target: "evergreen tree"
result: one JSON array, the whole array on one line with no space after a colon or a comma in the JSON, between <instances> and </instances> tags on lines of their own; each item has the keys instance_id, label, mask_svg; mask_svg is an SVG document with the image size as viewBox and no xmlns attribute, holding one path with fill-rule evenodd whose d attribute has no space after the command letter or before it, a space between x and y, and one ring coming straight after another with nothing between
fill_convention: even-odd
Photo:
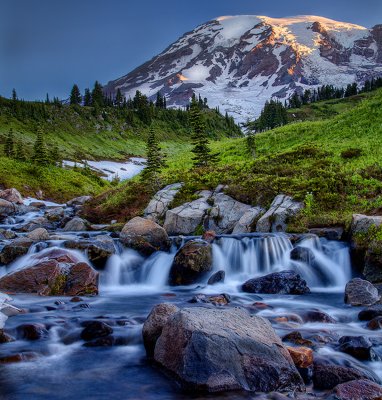
<instances>
[{"instance_id":1,"label":"evergreen tree","mask_svg":"<svg viewBox=\"0 0 382 400\"><path fill-rule=\"evenodd\" d=\"M48 92L46 95L46 99L45 102L46 104L50 104L50 100Z\"/></svg>"},{"instance_id":2,"label":"evergreen tree","mask_svg":"<svg viewBox=\"0 0 382 400\"><path fill-rule=\"evenodd\" d=\"M122 107L123 104L125 100L124 96L123 96L121 91L119 87L117 90L115 101L115 105L118 107Z\"/></svg>"},{"instance_id":3,"label":"evergreen tree","mask_svg":"<svg viewBox=\"0 0 382 400\"><path fill-rule=\"evenodd\" d=\"M78 84L74 84L71 91L70 96L70 104L73 105L80 105L82 102L82 97L78 86L76 85Z\"/></svg>"},{"instance_id":4,"label":"evergreen tree","mask_svg":"<svg viewBox=\"0 0 382 400\"><path fill-rule=\"evenodd\" d=\"M102 89L102 85L97 81L96 81L92 92L91 97L92 98L91 103L93 106L98 105L99 107L103 107L104 105L104 97Z\"/></svg>"},{"instance_id":5,"label":"evergreen tree","mask_svg":"<svg viewBox=\"0 0 382 400\"><path fill-rule=\"evenodd\" d=\"M50 161L53 165L57 166L57 165L61 166L62 162L60 155L59 149L57 145L58 144L54 144L51 149L50 154Z\"/></svg>"},{"instance_id":6,"label":"evergreen tree","mask_svg":"<svg viewBox=\"0 0 382 400\"><path fill-rule=\"evenodd\" d=\"M13 87L12 92L12 100L14 101L18 100L17 94L15 89Z\"/></svg>"},{"instance_id":7,"label":"evergreen tree","mask_svg":"<svg viewBox=\"0 0 382 400\"><path fill-rule=\"evenodd\" d=\"M255 134L251 133L249 133L246 138L247 145L247 149L250 155L254 158L256 157L256 145Z\"/></svg>"},{"instance_id":8,"label":"evergreen tree","mask_svg":"<svg viewBox=\"0 0 382 400\"><path fill-rule=\"evenodd\" d=\"M192 159L194 163L194 167L202 167L207 166L211 163L216 161L217 156L211 153L211 152L205 126L201 112L199 103L194 96L190 106L190 120L193 131L191 138L192 143L194 146L191 151L194 153L194 157Z\"/></svg>"},{"instance_id":9,"label":"evergreen tree","mask_svg":"<svg viewBox=\"0 0 382 400\"><path fill-rule=\"evenodd\" d=\"M6 138L5 144L4 147L4 153L6 157L10 158L14 158L15 154L14 149L14 141L13 130L11 127Z\"/></svg>"},{"instance_id":10,"label":"evergreen tree","mask_svg":"<svg viewBox=\"0 0 382 400\"><path fill-rule=\"evenodd\" d=\"M89 88L86 88L84 94L84 106L91 106L92 101L91 94Z\"/></svg>"},{"instance_id":11,"label":"evergreen tree","mask_svg":"<svg viewBox=\"0 0 382 400\"><path fill-rule=\"evenodd\" d=\"M49 159L47 155L47 152L44 141L43 132L41 128L39 128L37 132L37 135L33 150L33 160L36 164L41 165L46 165L49 163Z\"/></svg>"},{"instance_id":12,"label":"evergreen tree","mask_svg":"<svg viewBox=\"0 0 382 400\"><path fill-rule=\"evenodd\" d=\"M26 161L26 157L23 145L21 142L19 142L16 147L16 153L15 158L19 161Z\"/></svg>"}]
</instances>

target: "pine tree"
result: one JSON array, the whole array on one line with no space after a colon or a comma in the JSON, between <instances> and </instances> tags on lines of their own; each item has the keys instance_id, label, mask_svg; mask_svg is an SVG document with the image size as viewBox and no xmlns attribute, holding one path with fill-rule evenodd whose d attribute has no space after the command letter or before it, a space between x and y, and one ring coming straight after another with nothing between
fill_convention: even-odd
<instances>
[{"instance_id":1,"label":"pine tree","mask_svg":"<svg viewBox=\"0 0 382 400\"><path fill-rule=\"evenodd\" d=\"M93 106L98 105L99 107L103 107L104 105L104 97L102 89L102 85L97 81L96 81L92 92L91 97L92 98L91 103Z\"/></svg>"},{"instance_id":2,"label":"pine tree","mask_svg":"<svg viewBox=\"0 0 382 400\"><path fill-rule=\"evenodd\" d=\"M37 132L37 135L33 150L33 160L36 164L41 165L47 165L49 162L45 145L44 141L43 132L41 128L39 128Z\"/></svg>"},{"instance_id":3,"label":"pine tree","mask_svg":"<svg viewBox=\"0 0 382 400\"><path fill-rule=\"evenodd\" d=\"M121 91L119 87L117 90L115 101L115 105L118 107L122 107L123 104L125 99L124 100L124 96L123 96Z\"/></svg>"},{"instance_id":4,"label":"pine tree","mask_svg":"<svg viewBox=\"0 0 382 400\"><path fill-rule=\"evenodd\" d=\"M190 108L190 119L191 125L193 129L193 133L191 137L191 140L194 146L191 151L194 153L194 157L192 159L194 163L194 167L202 167L207 166L211 163L216 161L217 156L211 153L209 145L209 141L205 131L206 130L202 114L201 114L199 102L193 97Z\"/></svg>"},{"instance_id":5,"label":"pine tree","mask_svg":"<svg viewBox=\"0 0 382 400\"><path fill-rule=\"evenodd\" d=\"M146 146L147 159L146 166L142 173L142 180L148 183L150 183L153 189L158 189L160 185L160 180L159 175L161 170L165 165L165 158L162 152L156 137L153 127L151 127L149 133Z\"/></svg>"},{"instance_id":6,"label":"pine tree","mask_svg":"<svg viewBox=\"0 0 382 400\"><path fill-rule=\"evenodd\" d=\"M84 106L91 106L92 101L91 94L89 88L86 88L84 94Z\"/></svg>"},{"instance_id":7,"label":"pine tree","mask_svg":"<svg viewBox=\"0 0 382 400\"><path fill-rule=\"evenodd\" d=\"M17 94L15 89L13 87L12 92L12 100L14 101L18 100Z\"/></svg>"},{"instance_id":8,"label":"pine tree","mask_svg":"<svg viewBox=\"0 0 382 400\"><path fill-rule=\"evenodd\" d=\"M6 157L10 158L14 158L15 155L14 150L14 141L13 130L12 127L9 131L7 136L6 139L4 147L4 153Z\"/></svg>"},{"instance_id":9,"label":"pine tree","mask_svg":"<svg viewBox=\"0 0 382 400\"><path fill-rule=\"evenodd\" d=\"M22 161L22 162L26 161L26 157L23 145L20 141L17 145L16 149L16 153L15 157L18 161Z\"/></svg>"},{"instance_id":10,"label":"pine tree","mask_svg":"<svg viewBox=\"0 0 382 400\"><path fill-rule=\"evenodd\" d=\"M79 88L76 84L74 84L71 91L70 96L70 104L73 105L80 105L82 102L82 97Z\"/></svg>"}]
</instances>

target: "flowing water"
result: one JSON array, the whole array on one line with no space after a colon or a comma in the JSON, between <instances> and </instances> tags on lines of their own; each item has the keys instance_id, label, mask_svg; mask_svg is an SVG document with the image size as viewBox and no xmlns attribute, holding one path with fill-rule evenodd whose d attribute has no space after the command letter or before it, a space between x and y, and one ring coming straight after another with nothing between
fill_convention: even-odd
<instances>
[{"instance_id":1,"label":"flowing water","mask_svg":"<svg viewBox=\"0 0 382 400\"><path fill-rule=\"evenodd\" d=\"M9 318L6 327L8 333L15 335L17 326L26 323L42 323L49 329L45 339L34 341L17 340L0 346L0 357L21 353L29 355L30 359L24 362L0 365L0 399L20 400L29 399L184 399L243 399L258 398L253 394L233 393L205 396L199 396L182 393L176 383L147 361L141 337L142 324L153 306L161 302L172 302L181 307L193 306L187 302L197 293L210 294L227 293L231 295L233 306L244 306L251 312L269 318L279 336L298 329L305 337L321 336L323 344L316 354L337 364L356 365L382 378L382 364L378 362L362 363L338 351L334 343L343 335L367 336L374 340L376 352L382 353L381 335L365 328L365 323L358 321L357 315L360 309L345 306L343 300L344 285L352 276L348 245L344 243L319 239L313 236L298 238L298 246L308 249L311 256L307 263L291 260L290 253L296 243L291 243L293 238L282 234L250 234L236 236L222 235L213 242L213 271L225 270L226 282L211 286L206 285L207 278L195 285L173 288L167 284L170 269L177 250L191 238L175 238L170 252L158 252L146 259L131 249L125 249L115 238L116 254L110 258L101 276L99 297L86 298L81 303L71 303L68 298L46 298L24 295L14 296L14 304L30 312ZM285 269L295 269L305 278L313 293L301 296L278 295L255 295L241 292L241 284L250 278ZM93 319L105 321L111 326L123 345L103 348L85 347L79 337L84 322ZM299 323L295 321L311 310L322 310L337 320L336 324L317 322ZM31 262L39 246L34 246L27 255L8 267L8 271L22 268ZM257 310L252 304L257 301L265 303L269 307ZM53 241L48 246L62 246L62 241ZM281 317L296 316L286 322Z\"/></svg>"}]
</instances>

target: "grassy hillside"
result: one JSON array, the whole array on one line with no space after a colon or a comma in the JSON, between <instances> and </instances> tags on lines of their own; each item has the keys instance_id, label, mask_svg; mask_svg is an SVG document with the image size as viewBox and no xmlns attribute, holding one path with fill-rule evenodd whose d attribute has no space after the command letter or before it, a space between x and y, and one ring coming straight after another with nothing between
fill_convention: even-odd
<instances>
[{"instance_id":1,"label":"grassy hillside","mask_svg":"<svg viewBox=\"0 0 382 400\"><path fill-rule=\"evenodd\" d=\"M353 212L373 213L382 210L382 89L361 98L353 99L351 107L346 99L342 105L335 101L335 116L324 120L293 123L277 129L256 135L256 155L254 159L246 147L246 138L226 139L212 143L213 150L219 154L219 161L215 166L201 170L191 170L190 146L179 149L168 161L168 168L163 171L163 184L184 181L185 186L175 200L174 205L191 199L195 191L201 189L213 189L220 183L229 185L228 193L237 199L255 205L268 206L276 194L283 193L289 194L302 201L306 201L308 208L290 228L294 230L303 230L310 226L348 223ZM97 198L91 206L91 215L96 219L105 219L118 218L122 221L141 212L152 194L136 180L123 184ZM324 106L316 103L318 107Z\"/></svg>"}]
</instances>

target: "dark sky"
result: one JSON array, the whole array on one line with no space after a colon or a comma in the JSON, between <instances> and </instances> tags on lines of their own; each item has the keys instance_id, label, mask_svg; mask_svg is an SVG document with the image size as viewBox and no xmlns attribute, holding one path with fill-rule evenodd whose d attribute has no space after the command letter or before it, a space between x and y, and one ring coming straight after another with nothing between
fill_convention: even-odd
<instances>
[{"instance_id":1,"label":"dark sky","mask_svg":"<svg viewBox=\"0 0 382 400\"><path fill-rule=\"evenodd\" d=\"M346 22L351 22L370 27L382 22L382 0L196 0L186 1L162 0L0 0L0 94L9 97L14 86L19 96L26 99L44 99L46 93L63 98L67 97L73 83L77 83L81 90L92 85L96 79L103 83L121 76L160 52L184 33L202 23L221 15L251 14L278 17L307 14L319 15Z\"/></svg>"}]
</instances>

